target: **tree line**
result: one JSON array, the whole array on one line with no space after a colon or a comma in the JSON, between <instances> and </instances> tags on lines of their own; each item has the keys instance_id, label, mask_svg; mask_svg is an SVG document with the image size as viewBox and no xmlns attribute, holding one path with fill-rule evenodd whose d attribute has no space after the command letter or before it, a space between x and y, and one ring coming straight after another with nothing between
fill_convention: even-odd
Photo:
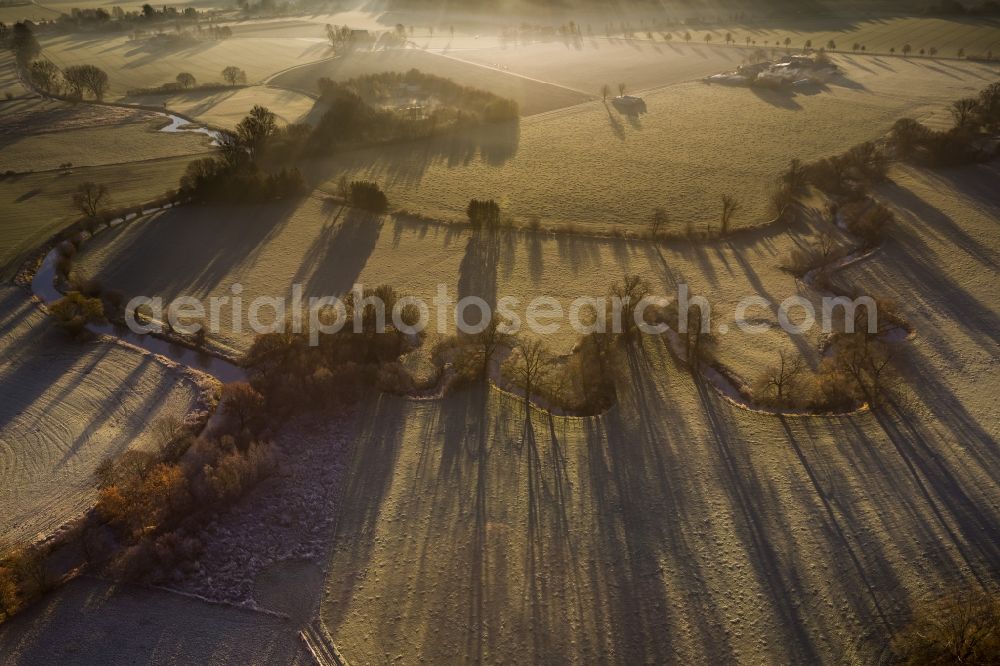
<instances>
[{"instance_id":1,"label":"tree line","mask_svg":"<svg viewBox=\"0 0 1000 666\"><path fill-rule=\"evenodd\" d=\"M415 69L405 73L389 72L358 77L341 83L323 77L317 84L321 100L330 107L320 120L308 140L309 150L319 152L346 143L380 143L429 137L451 128L518 119L519 109L517 103L482 90L460 85L446 78L425 74ZM415 97L420 101L416 108L399 111L383 107L394 100Z\"/></svg>"},{"instance_id":2,"label":"tree line","mask_svg":"<svg viewBox=\"0 0 1000 666\"><path fill-rule=\"evenodd\" d=\"M297 167L283 168L273 173L265 173L260 166L261 153L269 140L279 132L273 111L256 104L245 118L238 122L234 130L219 130L215 138L218 145L216 156L197 160L190 164L180 182L180 195L198 202L217 201L247 202L279 199L297 195L305 190L305 182Z\"/></svg>"}]
</instances>

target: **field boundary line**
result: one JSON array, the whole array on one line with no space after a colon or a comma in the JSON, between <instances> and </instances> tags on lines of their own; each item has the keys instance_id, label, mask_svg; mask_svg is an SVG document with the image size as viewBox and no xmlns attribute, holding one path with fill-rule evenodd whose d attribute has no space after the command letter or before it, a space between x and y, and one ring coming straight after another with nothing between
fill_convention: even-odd
<instances>
[{"instance_id":1,"label":"field boundary line","mask_svg":"<svg viewBox=\"0 0 1000 666\"><path fill-rule=\"evenodd\" d=\"M296 64L278 71L268 76L260 82L263 85L279 89L288 90L292 90L298 92L305 92L297 88L290 88L285 86L275 85L271 83L273 79L292 71L302 68L332 61L342 57L340 54L304 63ZM315 98L319 98L317 94L306 92L305 94Z\"/></svg>"},{"instance_id":2,"label":"field boundary line","mask_svg":"<svg viewBox=\"0 0 1000 666\"><path fill-rule=\"evenodd\" d=\"M264 608L238 604L228 601L211 599L202 595L178 590L163 586L115 579L94 574L82 573L78 577L97 581L123 587L129 587L142 590L163 592L209 605L227 608L270 617L286 621L291 618L286 614Z\"/></svg>"},{"instance_id":3,"label":"field boundary line","mask_svg":"<svg viewBox=\"0 0 1000 666\"><path fill-rule=\"evenodd\" d=\"M597 100L596 96L581 90L560 84L497 68L463 59L455 56L435 51L431 51L424 49L416 49L428 54L434 55L502 74L565 90L583 95L590 101ZM400 49L404 51L407 49Z\"/></svg>"}]
</instances>

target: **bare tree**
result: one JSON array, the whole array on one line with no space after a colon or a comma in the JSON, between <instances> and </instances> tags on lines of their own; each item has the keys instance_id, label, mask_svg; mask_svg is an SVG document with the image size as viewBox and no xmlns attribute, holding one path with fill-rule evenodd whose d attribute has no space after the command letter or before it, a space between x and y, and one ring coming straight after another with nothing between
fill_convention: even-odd
<instances>
[{"instance_id":1,"label":"bare tree","mask_svg":"<svg viewBox=\"0 0 1000 666\"><path fill-rule=\"evenodd\" d=\"M721 225L721 234L726 235L729 230L731 221L739 209L741 205L740 201L732 195L726 194L721 197L722 204Z\"/></svg>"},{"instance_id":2,"label":"bare tree","mask_svg":"<svg viewBox=\"0 0 1000 666\"><path fill-rule=\"evenodd\" d=\"M195 76L187 72L181 72L176 76L176 81L182 88L187 89L192 88L196 83Z\"/></svg>"},{"instance_id":3,"label":"bare tree","mask_svg":"<svg viewBox=\"0 0 1000 666\"><path fill-rule=\"evenodd\" d=\"M790 355L781 350L776 364L766 367L759 381L759 388L762 393L768 396L774 395L778 402L782 402L792 394L798 386L800 377L804 371L806 366L802 358L796 355Z\"/></svg>"},{"instance_id":4,"label":"bare tree","mask_svg":"<svg viewBox=\"0 0 1000 666\"><path fill-rule=\"evenodd\" d=\"M524 402L526 425L530 417L530 402L536 388L540 387L549 375L551 368L551 360L550 355L545 345L540 339L533 338L519 340L514 352L507 362L505 370L524 390Z\"/></svg>"},{"instance_id":5,"label":"bare tree","mask_svg":"<svg viewBox=\"0 0 1000 666\"><path fill-rule=\"evenodd\" d=\"M251 161L256 161L261 150L269 137L273 135L277 129L276 117L274 113L260 105L255 105L247 116L242 119L236 126L236 132L245 147Z\"/></svg>"},{"instance_id":6,"label":"bare tree","mask_svg":"<svg viewBox=\"0 0 1000 666\"><path fill-rule=\"evenodd\" d=\"M238 420L240 434L246 429L255 427L260 421L265 404L263 396L258 392L247 382L234 382L224 386L222 393L222 403L226 412Z\"/></svg>"},{"instance_id":7,"label":"bare tree","mask_svg":"<svg viewBox=\"0 0 1000 666\"><path fill-rule=\"evenodd\" d=\"M806 189L808 185L808 174L805 166L800 159L794 158L790 160L788 169L781 177L782 182L788 187L790 192L795 195L803 193Z\"/></svg>"},{"instance_id":8,"label":"bare tree","mask_svg":"<svg viewBox=\"0 0 1000 666\"><path fill-rule=\"evenodd\" d=\"M484 377L488 377L490 364L500 346L509 344L510 337L506 329L506 322L494 313L484 329L472 336L472 340L476 347L482 361L481 373Z\"/></svg>"},{"instance_id":9,"label":"bare tree","mask_svg":"<svg viewBox=\"0 0 1000 666\"><path fill-rule=\"evenodd\" d=\"M857 393L872 404L880 397L886 378L891 372L893 357L893 352L886 343L865 333L842 335L837 342L832 363L834 368L850 379Z\"/></svg>"},{"instance_id":10,"label":"bare tree","mask_svg":"<svg viewBox=\"0 0 1000 666\"><path fill-rule=\"evenodd\" d=\"M61 73L58 67L48 60L36 60L31 63L29 73L30 79L34 85L49 93L58 90Z\"/></svg>"},{"instance_id":11,"label":"bare tree","mask_svg":"<svg viewBox=\"0 0 1000 666\"><path fill-rule=\"evenodd\" d=\"M618 86L619 96L624 96L626 88L625 84L623 83L619 83Z\"/></svg>"},{"instance_id":12,"label":"bare tree","mask_svg":"<svg viewBox=\"0 0 1000 666\"><path fill-rule=\"evenodd\" d=\"M953 117L957 128L965 128L970 126L975 117L979 105L977 100L973 98L965 98L953 102L950 108Z\"/></svg>"},{"instance_id":13,"label":"bare tree","mask_svg":"<svg viewBox=\"0 0 1000 666\"><path fill-rule=\"evenodd\" d=\"M606 83L602 85L601 92L602 100L606 102L607 98L611 91L610 86Z\"/></svg>"},{"instance_id":14,"label":"bare tree","mask_svg":"<svg viewBox=\"0 0 1000 666\"><path fill-rule=\"evenodd\" d=\"M656 207L650 216L649 221L651 235L656 238L663 227L669 222L669 217L665 208L663 207Z\"/></svg>"},{"instance_id":15,"label":"bare tree","mask_svg":"<svg viewBox=\"0 0 1000 666\"><path fill-rule=\"evenodd\" d=\"M248 154L244 144L241 138L236 132L226 129L220 129L216 135L216 145L221 156L228 166L235 167L246 161Z\"/></svg>"},{"instance_id":16,"label":"bare tree","mask_svg":"<svg viewBox=\"0 0 1000 666\"><path fill-rule=\"evenodd\" d=\"M937 664L996 664L996 655L1000 654L1000 602L997 598L979 590L970 590L956 593L942 600L917 609L913 623L901 630L893 641L893 647L903 663L924 665Z\"/></svg>"},{"instance_id":17,"label":"bare tree","mask_svg":"<svg viewBox=\"0 0 1000 666\"><path fill-rule=\"evenodd\" d=\"M83 214L89 218L96 218L108 203L110 196L107 187L102 184L97 184L91 181L87 181L80 184L77 188L72 197L73 206Z\"/></svg>"},{"instance_id":18,"label":"bare tree","mask_svg":"<svg viewBox=\"0 0 1000 666\"><path fill-rule=\"evenodd\" d=\"M645 279L638 275L625 273L621 282L614 283L609 290L609 295L620 303L621 315L621 334L625 339L629 339L637 326L633 314L633 310L651 291L649 286Z\"/></svg>"},{"instance_id":19,"label":"bare tree","mask_svg":"<svg viewBox=\"0 0 1000 666\"><path fill-rule=\"evenodd\" d=\"M103 70L92 65L86 64L67 67L63 72L63 77L75 94L81 96L84 90L88 90L98 101L102 100L109 86L108 76Z\"/></svg>"}]
</instances>

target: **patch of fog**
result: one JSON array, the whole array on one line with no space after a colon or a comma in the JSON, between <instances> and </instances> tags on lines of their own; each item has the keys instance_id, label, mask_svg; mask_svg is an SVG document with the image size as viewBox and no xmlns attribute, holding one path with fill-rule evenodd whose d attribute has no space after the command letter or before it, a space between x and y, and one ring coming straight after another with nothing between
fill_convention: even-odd
<instances>
[{"instance_id":1,"label":"patch of fog","mask_svg":"<svg viewBox=\"0 0 1000 666\"><path fill-rule=\"evenodd\" d=\"M220 133L216 130L212 130L206 127L197 126L182 117L172 114L162 114L170 120L170 124L160 129L161 132L174 133L188 132L191 133L200 133L205 135L212 139L211 146L217 146Z\"/></svg>"},{"instance_id":2,"label":"patch of fog","mask_svg":"<svg viewBox=\"0 0 1000 666\"><path fill-rule=\"evenodd\" d=\"M248 380L246 372L242 367L219 358L153 336L134 333L126 328L107 323L87 325L87 330L96 335L105 335L118 338L132 345L168 359L176 363L205 372L225 383ZM46 255L32 280L32 292L46 305L63 298L63 294L56 285L56 267L59 257L58 246ZM112 221L111 226L123 223L127 218L120 218Z\"/></svg>"}]
</instances>

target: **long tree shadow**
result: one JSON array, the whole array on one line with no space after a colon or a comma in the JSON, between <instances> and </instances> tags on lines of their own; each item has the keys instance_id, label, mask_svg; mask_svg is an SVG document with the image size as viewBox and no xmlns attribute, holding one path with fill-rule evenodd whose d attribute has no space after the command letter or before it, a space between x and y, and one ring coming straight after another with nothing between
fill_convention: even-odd
<instances>
[{"instance_id":1,"label":"long tree shadow","mask_svg":"<svg viewBox=\"0 0 1000 666\"><path fill-rule=\"evenodd\" d=\"M304 295L309 296L341 295L349 291L357 280L376 246L384 221L383 217L361 210L352 208L343 213L339 208L335 215L328 219L307 251L295 277L295 282L304 282Z\"/></svg>"},{"instance_id":2,"label":"long tree shadow","mask_svg":"<svg viewBox=\"0 0 1000 666\"><path fill-rule=\"evenodd\" d=\"M468 239L464 255L460 264L457 288L458 298L475 297L483 299L491 309L495 308L497 299L497 276L500 251L500 233L495 228L481 227L474 230ZM480 323L476 317L466 322L471 326Z\"/></svg>"},{"instance_id":3,"label":"long tree shadow","mask_svg":"<svg viewBox=\"0 0 1000 666\"><path fill-rule=\"evenodd\" d=\"M672 630L683 622L693 623L702 654L715 661L734 659L733 648L717 629L723 622L707 588L692 529L702 518L692 512L691 500L697 493L683 474L678 448L690 435L683 420L666 397L673 388L661 385L645 355L655 352L659 361L672 365L668 351L647 347L643 349L633 346L623 352L628 381L619 384L619 406L600 419L587 420L585 460L597 553L616 553L615 561L588 568L589 590L601 607L592 609L595 627L607 627L610 644L598 643L602 654L615 654L625 663L670 663L682 658ZM682 598L688 612L673 605ZM676 585L685 586L680 590L669 590Z\"/></svg>"},{"instance_id":4,"label":"long tree shadow","mask_svg":"<svg viewBox=\"0 0 1000 666\"><path fill-rule=\"evenodd\" d=\"M780 503L757 475L743 448L745 444L734 429L729 410L703 381L695 381L701 405L711 427L710 436L717 455L718 472L738 523L739 534L770 607L778 614L783 638L780 642L790 660L800 663L817 663L820 657L804 611L796 602L794 590L803 589L804 583L798 570L784 559L775 538L788 535L789 531L776 514Z\"/></svg>"},{"instance_id":5,"label":"long tree shadow","mask_svg":"<svg viewBox=\"0 0 1000 666\"><path fill-rule=\"evenodd\" d=\"M935 439L932 433L924 431L918 420L907 414L905 408L890 399L882 407L874 412L877 421L892 443L942 528L947 533L970 570L980 583L995 574L990 567L1000 560L1000 521L996 513L968 494L959 476L944 457L937 452L931 444Z\"/></svg>"},{"instance_id":6,"label":"long tree shadow","mask_svg":"<svg viewBox=\"0 0 1000 666\"><path fill-rule=\"evenodd\" d=\"M330 591L324 605L323 619L333 634L345 619L360 582L357 577L348 580L346 576L357 576L369 565L376 538L376 524L385 499L388 495L401 445L406 421L410 414L410 405L403 400L381 394L369 400L358 418L360 424L341 500L340 515L334 540L331 569L335 567L346 574L339 581L339 588Z\"/></svg>"},{"instance_id":7,"label":"long tree shadow","mask_svg":"<svg viewBox=\"0 0 1000 666\"><path fill-rule=\"evenodd\" d=\"M440 135L382 146L361 147L353 149L349 147L338 148L331 157L303 157L300 166L308 181L319 187L344 173L361 174L366 178L379 181L390 194L394 187L410 187L419 185L428 169L440 165L446 168L466 166L479 160L491 166L501 166L516 156L520 135L520 123L515 121L449 130Z\"/></svg>"},{"instance_id":8,"label":"long tree shadow","mask_svg":"<svg viewBox=\"0 0 1000 666\"><path fill-rule=\"evenodd\" d=\"M303 202L302 198L277 203L252 206L224 205L191 205L159 213L150 218L100 235L92 243L108 243L109 251L98 274L91 276L105 283L134 286L139 275L146 296L161 296L167 301L179 295L195 295L207 293L220 285L222 281L252 263L270 239L276 236Z\"/></svg>"}]
</instances>

